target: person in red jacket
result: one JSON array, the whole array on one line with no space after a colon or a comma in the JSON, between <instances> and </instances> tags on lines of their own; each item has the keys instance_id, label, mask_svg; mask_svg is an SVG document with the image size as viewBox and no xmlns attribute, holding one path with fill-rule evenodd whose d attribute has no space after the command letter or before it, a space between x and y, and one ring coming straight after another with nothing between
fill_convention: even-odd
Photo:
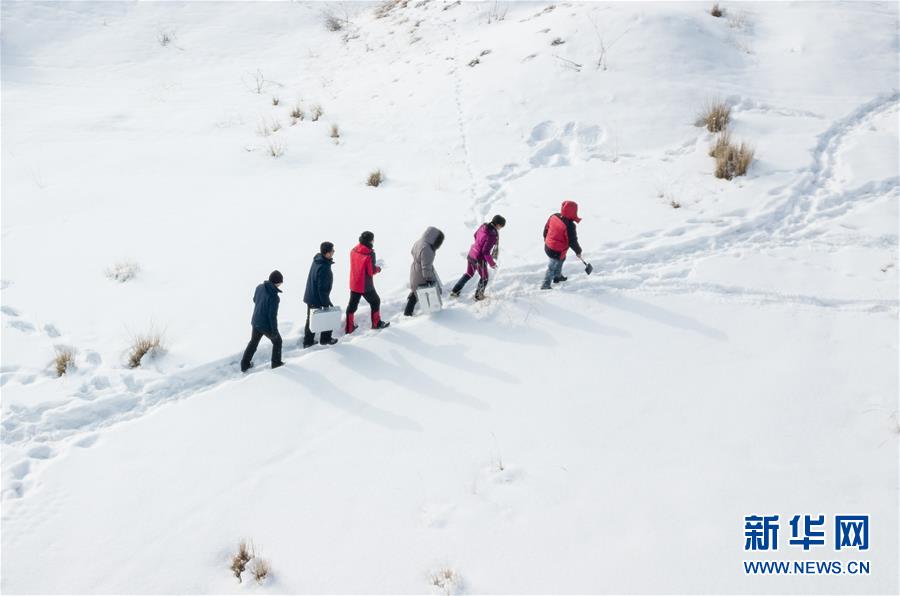
<instances>
[{"instance_id":1,"label":"person in red jacket","mask_svg":"<svg viewBox=\"0 0 900 596\"><path fill-rule=\"evenodd\" d=\"M568 248L571 248L580 259L582 251L577 238L576 223L582 221L578 214L578 204L572 201L564 201L561 206L560 212L551 215L544 228L543 235L545 242L545 252L550 259L545 277L541 289L548 290L552 288L551 283L565 282L567 278L562 275L562 269Z\"/></svg>"},{"instance_id":2,"label":"person in red jacket","mask_svg":"<svg viewBox=\"0 0 900 596\"><path fill-rule=\"evenodd\" d=\"M387 327L391 324L380 319L380 298L375 290L373 279L374 275L381 272L381 267L376 264L376 257L373 249L374 235L371 231L364 231L359 238L359 244L352 249L350 257L350 300L346 310L346 320L345 333L351 333L358 327L354 321L355 315L361 298L365 298L371 309L372 329L382 329Z\"/></svg>"}]
</instances>

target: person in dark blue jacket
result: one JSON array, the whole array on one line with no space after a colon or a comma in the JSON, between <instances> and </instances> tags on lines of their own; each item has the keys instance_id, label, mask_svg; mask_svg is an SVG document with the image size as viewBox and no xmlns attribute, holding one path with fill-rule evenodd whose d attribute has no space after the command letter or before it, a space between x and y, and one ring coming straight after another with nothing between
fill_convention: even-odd
<instances>
[{"instance_id":1,"label":"person in dark blue jacket","mask_svg":"<svg viewBox=\"0 0 900 596\"><path fill-rule=\"evenodd\" d=\"M283 282L283 275L276 269L269 276L268 280L257 286L253 299L255 305L251 321L252 329L250 341L245 350L240 364L242 373L248 371L253 365L251 359L256 351L263 335L273 343L271 368L278 368L284 364L281 359L282 339L278 331L277 317L280 300L278 294L282 292L279 288Z\"/></svg>"},{"instance_id":2,"label":"person in dark blue jacket","mask_svg":"<svg viewBox=\"0 0 900 596\"><path fill-rule=\"evenodd\" d=\"M314 334L310 329L310 316L313 309L333 306L329 296L333 285L333 276L331 268L333 264L334 246L332 242L323 242L320 246L320 251L314 257L308 275L304 301L307 305L307 312L304 336L303 347L307 348L316 344ZM332 330L320 332L320 341L321 345L332 345L338 342L332 336Z\"/></svg>"}]
</instances>

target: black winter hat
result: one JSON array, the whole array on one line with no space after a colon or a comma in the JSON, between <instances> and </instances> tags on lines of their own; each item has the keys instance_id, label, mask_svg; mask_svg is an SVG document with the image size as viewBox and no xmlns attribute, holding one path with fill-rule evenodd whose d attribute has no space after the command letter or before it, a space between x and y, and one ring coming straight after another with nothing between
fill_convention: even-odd
<instances>
[{"instance_id":1,"label":"black winter hat","mask_svg":"<svg viewBox=\"0 0 900 596\"><path fill-rule=\"evenodd\" d=\"M364 231L359 238L359 242L364 245L371 246L374 241L374 234L370 231Z\"/></svg>"},{"instance_id":2,"label":"black winter hat","mask_svg":"<svg viewBox=\"0 0 900 596\"><path fill-rule=\"evenodd\" d=\"M274 284L278 284L283 283L283 276L281 272L277 270L275 270L270 273L269 277L269 281Z\"/></svg>"},{"instance_id":3,"label":"black winter hat","mask_svg":"<svg viewBox=\"0 0 900 596\"><path fill-rule=\"evenodd\" d=\"M321 243L320 248L320 252L323 256L328 253L333 251L334 247L333 243L325 241Z\"/></svg>"},{"instance_id":4,"label":"black winter hat","mask_svg":"<svg viewBox=\"0 0 900 596\"><path fill-rule=\"evenodd\" d=\"M505 227L506 223L506 219L502 216L500 215L496 215L491 219L491 224L496 227L498 226L503 227Z\"/></svg>"}]
</instances>

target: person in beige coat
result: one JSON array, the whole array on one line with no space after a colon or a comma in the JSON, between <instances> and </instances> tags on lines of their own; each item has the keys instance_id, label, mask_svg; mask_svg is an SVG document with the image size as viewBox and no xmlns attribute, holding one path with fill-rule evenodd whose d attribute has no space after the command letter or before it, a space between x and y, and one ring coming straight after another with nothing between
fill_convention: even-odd
<instances>
[{"instance_id":1,"label":"person in beige coat","mask_svg":"<svg viewBox=\"0 0 900 596\"><path fill-rule=\"evenodd\" d=\"M413 259L410 270L410 292L404 312L404 316L412 316L417 302L416 289L424 285L439 284L439 279L434 267L435 254L442 244L444 239L444 233L437 228L429 226L425 231L422 236L413 246L411 252Z\"/></svg>"}]
</instances>

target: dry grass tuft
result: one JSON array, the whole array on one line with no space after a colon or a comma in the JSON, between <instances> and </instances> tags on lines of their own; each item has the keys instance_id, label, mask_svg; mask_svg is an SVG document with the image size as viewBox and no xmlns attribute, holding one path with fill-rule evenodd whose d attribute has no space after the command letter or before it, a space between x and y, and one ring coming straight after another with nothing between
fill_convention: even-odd
<instances>
[{"instance_id":1,"label":"dry grass tuft","mask_svg":"<svg viewBox=\"0 0 900 596\"><path fill-rule=\"evenodd\" d=\"M374 187L378 187L383 182L384 178L382 171L380 169L376 169L368 175L366 183L369 186Z\"/></svg>"},{"instance_id":2,"label":"dry grass tuft","mask_svg":"<svg viewBox=\"0 0 900 596\"><path fill-rule=\"evenodd\" d=\"M74 350L69 347L56 347L56 355L54 359L54 366L57 377L61 377L74 367Z\"/></svg>"},{"instance_id":3,"label":"dry grass tuft","mask_svg":"<svg viewBox=\"0 0 900 596\"><path fill-rule=\"evenodd\" d=\"M255 556L255 549L252 541L241 540L239 544L238 552L238 556L246 563Z\"/></svg>"},{"instance_id":4,"label":"dry grass tuft","mask_svg":"<svg viewBox=\"0 0 900 596\"><path fill-rule=\"evenodd\" d=\"M285 145L281 141L273 140L268 143L266 151L272 157L276 159L280 157L285 153L286 149Z\"/></svg>"},{"instance_id":5,"label":"dry grass tuft","mask_svg":"<svg viewBox=\"0 0 900 596\"><path fill-rule=\"evenodd\" d=\"M305 119L305 113L300 105L295 105L292 109L290 113L290 117L292 120L292 124Z\"/></svg>"},{"instance_id":6,"label":"dry grass tuft","mask_svg":"<svg viewBox=\"0 0 900 596\"><path fill-rule=\"evenodd\" d=\"M323 108L318 104L314 104L311 108L311 119L313 122L318 121L320 117L324 114Z\"/></svg>"},{"instance_id":7,"label":"dry grass tuft","mask_svg":"<svg viewBox=\"0 0 900 596\"><path fill-rule=\"evenodd\" d=\"M726 129L730 121L730 113L731 107L721 101L712 101L707 104L698 117L697 122L697 126L705 126L709 132L720 132Z\"/></svg>"},{"instance_id":8,"label":"dry grass tuft","mask_svg":"<svg viewBox=\"0 0 900 596\"><path fill-rule=\"evenodd\" d=\"M710 10L710 14L715 17L719 18L723 16L725 11L720 6L718 2L713 4Z\"/></svg>"},{"instance_id":9,"label":"dry grass tuft","mask_svg":"<svg viewBox=\"0 0 900 596\"><path fill-rule=\"evenodd\" d=\"M130 368L136 368L140 366L145 355L149 355L152 357L163 350L162 339L159 333L152 332L145 335L139 335L134 339L128 359L128 364Z\"/></svg>"},{"instance_id":10,"label":"dry grass tuft","mask_svg":"<svg viewBox=\"0 0 900 596\"><path fill-rule=\"evenodd\" d=\"M272 99L272 104L273 106L277 106L280 104L280 100L277 96L273 96Z\"/></svg>"},{"instance_id":11,"label":"dry grass tuft","mask_svg":"<svg viewBox=\"0 0 900 596\"><path fill-rule=\"evenodd\" d=\"M442 568L432 573L430 580L432 586L447 596L459 590L463 584L460 575L453 568Z\"/></svg>"},{"instance_id":12,"label":"dry grass tuft","mask_svg":"<svg viewBox=\"0 0 900 596\"><path fill-rule=\"evenodd\" d=\"M140 270L140 266L135 261L121 261L106 269L105 273L108 278L121 283L126 282L136 277Z\"/></svg>"},{"instance_id":13,"label":"dry grass tuft","mask_svg":"<svg viewBox=\"0 0 900 596\"><path fill-rule=\"evenodd\" d=\"M269 562L267 560L259 558L254 558L253 562L251 565L251 572L254 578L258 583L262 583L268 576L271 570Z\"/></svg>"},{"instance_id":14,"label":"dry grass tuft","mask_svg":"<svg viewBox=\"0 0 900 596\"><path fill-rule=\"evenodd\" d=\"M338 140L340 137L340 132L339 128L337 124L331 124L330 129L329 136L333 139Z\"/></svg>"},{"instance_id":15,"label":"dry grass tuft","mask_svg":"<svg viewBox=\"0 0 900 596\"><path fill-rule=\"evenodd\" d=\"M754 149L746 143L742 141L739 146L731 141L730 134L726 132L720 135L710 151L710 156L716 160L715 174L717 178L730 180L737 176L745 175L753 161L754 155Z\"/></svg>"},{"instance_id":16,"label":"dry grass tuft","mask_svg":"<svg viewBox=\"0 0 900 596\"><path fill-rule=\"evenodd\" d=\"M323 23L326 29L331 32L338 32L343 30L350 24L349 19L349 15L345 13L344 17L342 18L333 12L325 10L322 14Z\"/></svg>"},{"instance_id":17,"label":"dry grass tuft","mask_svg":"<svg viewBox=\"0 0 900 596\"><path fill-rule=\"evenodd\" d=\"M247 563L255 556L253 543L246 540L241 540L238 546L238 552L232 557L230 567L229 567L238 581L242 583L242 574L246 569Z\"/></svg>"},{"instance_id":18,"label":"dry grass tuft","mask_svg":"<svg viewBox=\"0 0 900 596\"><path fill-rule=\"evenodd\" d=\"M230 569L238 581L242 583L242 574L245 570L246 566L246 562L241 559L239 555L234 555L231 562Z\"/></svg>"}]
</instances>

